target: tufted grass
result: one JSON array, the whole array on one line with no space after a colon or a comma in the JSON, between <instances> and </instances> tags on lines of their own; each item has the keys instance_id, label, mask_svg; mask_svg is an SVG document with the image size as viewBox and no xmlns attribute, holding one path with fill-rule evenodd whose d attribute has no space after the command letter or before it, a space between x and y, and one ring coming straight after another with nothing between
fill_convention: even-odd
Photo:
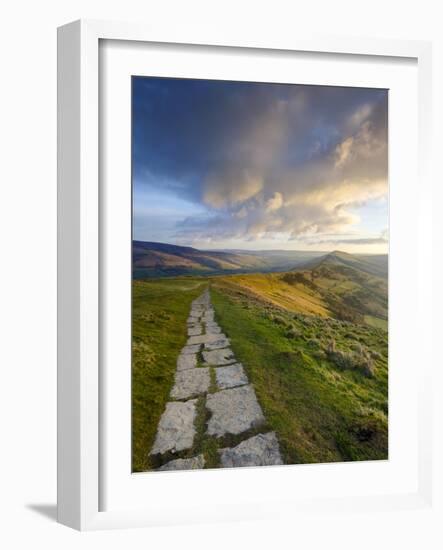
<instances>
[{"instance_id":1,"label":"tufted grass","mask_svg":"<svg viewBox=\"0 0 443 550\"><path fill-rule=\"evenodd\" d=\"M235 289L231 279L227 285L223 279L214 278L211 287L211 295L216 314L216 319L231 340L233 350L238 360L242 362L254 387L270 428L277 432L285 462L289 464L370 460L388 459L388 392L387 333L382 329L311 315L304 315L277 308L272 304L244 291L243 286ZM361 347L373 353L374 373L372 378L367 377L358 369L342 369L328 358L327 349L333 339L336 349L348 354Z\"/></svg>"}]
</instances>

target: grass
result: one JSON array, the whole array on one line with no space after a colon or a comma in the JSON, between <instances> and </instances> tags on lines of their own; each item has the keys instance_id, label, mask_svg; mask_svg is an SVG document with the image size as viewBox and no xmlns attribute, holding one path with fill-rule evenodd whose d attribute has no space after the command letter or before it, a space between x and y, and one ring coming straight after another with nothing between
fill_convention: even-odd
<instances>
[{"instance_id":1,"label":"grass","mask_svg":"<svg viewBox=\"0 0 443 550\"><path fill-rule=\"evenodd\" d=\"M260 299L264 298L271 303L289 310L295 310L322 316L326 316L330 313L325 302L321 296L306 285L299 284L295 286L286 282L283 275L275 273L268 274L257 274L235 275L221 278L225 285L232 285L233 288L240 288L246 291Z\"/></svg>"},{"instance_id":2,"label":"grass","mask_svg":"<svg viewBox=\"0 0 443 550\"><path fill-rule=\"evenodd\" d=\"M386 321L370 312L379 310L384 315L384 286L377 277L353 273L349 268L327 267L314 273L298 272L201 277L182 277L142 280L133 282L133 345L132 400L133 472L151 470L174 458L186 458L204 453L207 468L220 467L218 449L238 444L243 438L261 432L275 430L279 439L284 460L288 464L386 459L388 454L388 349ZM186 322L192 301L209 285L218 323L229 337L236 357L243 364L265 414L267 424L240 437L228 436L218 439L207 436L206 428L209 417L204 396L197 400L196 435L193 448L179 453L152 458L149 453L174 380L177 357L186 340ZM215 370L211 368L210 393L216 391ZM364 310L356 317L351 314L355 308ZM199 354L198 367L203 365Z\"/></svg>"},{"instance_id":3,"label":"grass","mask_svg":"<svg viewBox=\"0 0 443 550\"><path fill-rule=\"evenodd\" d=\"M133 312L132 325L133 335L132 354L132 468L135 473L151 469L153 465L148 453L154 441L157 425L165 407L175 374L177 357L186 340L186 322L192 300L202 293L207 284L205 279L183 277L183 278L138 281L133 282Z\"/></svg>"},{"instance_id":4,"label":"grass","mask_svg":"<svg viewBox=\"0 0 443 550\"><path fill-rule=\"evenodd\" d=\"M205 406L205 397L201 396L197 398L195 427L196 431L193 448L175 453L167 453L162 456L149 457L149 452L153 445L159 421L167 403L174 380L177 358L187 339L186 324L192 301L201 294L208 283L208 279L183 277L172 279L152 279L133 282L133 341L132 376L132 472L139 472L152 470L173 459L193 457L204 453L206 469L219 467L218 449L240 442L228 437L217 439L207 436L205 429L210 416ZM215 368L210 368L211 380L209 394L217 391L215 376ZM201 352L198 356L198 368L203 366Z\"/></svg>"},{"instance_id":5,"label":"grass","mask_svg":"<svg viewBox=\"0 0 443 550\"><path fill-rule=\"evenodd\" d=\"M366 323L367 324L371 326L377 327L387 331L388 329L388 321L385 319L383 319L369 315L365 315L364 319Z\"/></svg>"},{"instance_id":6,"label":"grass","mask_svg":"<svg viewBox=\"0 0 443 550\"><path fill-rule=\"evenodd\" d=\"M386 328L387 310L388 306L387 295L387 284L384 279L358 270L345 265L338 265L325 261L314 269L306 271L292 271L280 273L263 273L234 275L217 277L225 287L230 287L233 291L241 289L257 300L263 300L277 307L310 315L325 317L332 317L363 324Z\"/></svg>"},{"instance_id":7,"label":"grass","mask_svg":"<svg viewBox=\"0 0 443 550\"><path fill-rule=\"evenodd\" d=\"M333 319L292 313L248 293L241 285L237 288L221 279L214 279L211 294L218 322L230 338L234 352L245 368L262 406L270 428L277 432L286 463L304 463L386 459L388 451L387 402L387 333L377 328L344 322ZM332 340L336 349L350 355L363 346L368 354L373 353L374 375L368 378L359 369L341 368L328 358L327 350Z\"/></svg>"}]
</instances>

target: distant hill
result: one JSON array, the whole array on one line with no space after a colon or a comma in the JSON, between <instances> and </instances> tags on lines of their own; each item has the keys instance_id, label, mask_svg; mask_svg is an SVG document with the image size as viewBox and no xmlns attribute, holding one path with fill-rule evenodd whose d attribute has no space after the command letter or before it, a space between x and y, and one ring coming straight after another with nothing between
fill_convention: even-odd
<instances>
[{"instance_id":1,"label":"distant hill","mask_svg":"<svg viewBox=\"0 0 443 550\"><path fill-rule=\"evenodd\" d=\"M138 241L133 241L133 272L135 278L141 278L184 275L204 275L230 273L283 271L302 265L308 261L324 256L324 252L278 251L273 251L211 250L200 250L195 248L162 243Z\"/></svg>"},{"instance_id":2,"label":"distant hill","mask_svg":"<svg viewBox=\"0 0 443 550\"><path fill-rule=\"evenodd\" d=\"M348 266L379 277L387 277L387 256L353 255L340 252L327 253L318 251L269 250L259 251L227 250L201 250L191 247L153 242L133 241L133 274L135 278L145 278L184 275L209 275L239 273L260 273L289 271L295 269L299 270L314 269L325 263Z\"/></svg>"},{"instance_id":3,"label":"distant hill","mask_svg":"<svg viewBox=\"0 0 443 550\"><path fill-rule=\"evenodd\" d=\"M267 270L268 264L258 256L220 251L202 251L195 248L152 242L133 241L133 269L135 278L182 275L187 274L204 274L258 270Z\"/></svg>"},{"instance_id":4,"label":"distant hill","mask_svg":"<svg viewBox=\"0 0 443 550\"><path fill-rule=\"evenodd\" d=\"M300 267L302 269L314 269L322 265L326 265L345 266L354 268L369 274L375 275L379 277L387 278L388 274L388 255L359 255L351 254L340 251L333 251L322 256L309 260Z\"/></svg>"},{"instance_id":5,"label":"distant hill","mask_svg":"<svg viewBox=\"0 0 443 550\"><path fill-rule=\"evenodd\" d=\"M292 266L304 265L308 262L324 257L326 253L322 251L309 251L287 250L252 250L247 252L246 254L261 257L268 264L283 269L288 269ZM245 251L233 249L235 250L225 250L228 252L239 254L245 253Z\"/></svg>"}]
</instances>

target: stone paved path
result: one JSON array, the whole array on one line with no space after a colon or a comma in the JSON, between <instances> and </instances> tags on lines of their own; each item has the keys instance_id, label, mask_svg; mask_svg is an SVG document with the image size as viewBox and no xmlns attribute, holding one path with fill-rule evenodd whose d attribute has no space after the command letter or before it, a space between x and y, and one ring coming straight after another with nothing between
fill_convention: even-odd
<instances>
[{"instance_id":1,"label":"stone paved path","mask_svg":"<svg viewBox=\"0 0 443 550\"><path fill-rule=\"evenodd\" d=\"M197 417L196 402L201 395L205 400L205 406L210 415L206 428L206 436L220 438L230 435L239 439L244 434L244 439L234 446L220 449L218 453L221 467L259 466L283 464L275 432L260 433L251 437L246 436L251 429L258 429L265 424L265 418L253 387L249 381L242 364L238 363L230 346L230 341L215 320L215 313L211 303L208 289L199 297L193 301L187 323L188 341L177 359L177 368L174 385L171 391L170 399L160 420L154 444L149 454L159 456L173 454L193 448L196 434L195 422ZM201 454L192 457L170 460L162 465L158 470L181 470L200 469L205 466L205 457Z\"/></svg>"}]
</instances>

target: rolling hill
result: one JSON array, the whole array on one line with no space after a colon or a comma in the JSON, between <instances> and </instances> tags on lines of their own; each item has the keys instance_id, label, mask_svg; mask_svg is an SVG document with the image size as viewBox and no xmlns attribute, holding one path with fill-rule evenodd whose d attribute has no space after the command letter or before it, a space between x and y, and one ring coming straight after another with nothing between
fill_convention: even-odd
<instances>
[{"instance_id":1,"label":"rolling hill","mask_svg":"<svg viewBox=\"0 0 443 550\"><path fill-rule=\"evenodd\" d=\"M272 250L258 251L226 250L199 250L195 248L154 242L133 241L133 274L135 279L170 276L187 275L209 275L233 273L256 273L281 272L293 270L314 269L327 260L336 264L352 267L364 272L384 278L387 274L387 256L353 255L340 252L328 253L317 251Z\"/></svg>"},{"instance_id":2,"label":"rolling hill","mask_svg":"<svg viewBox=\"0 0 443 550\"><path fill-rule=\"evenodd\" d=\"M330 310L334 311L337 317L358 322L362 321L379 326L386 326L388 313L387 257L386 265L369 262L365 257L361 258L340 252L333 252L325 257L318 265L307 274L314 286L327 302Z\"/></svg>"},{"instance_id":3,"label":"rolling hill","mask_svg":"<svg viewBox=\"0 0 443 550\"><path fill-rule=\"evenodd\" d=\"M375 276L387 278L388 274L388 255L359 255L351 254L340 251L334 251L306 262L301 268L307 268L314 269L326 263L330 265L350 267Z\"/></svg>"},{"instance_id":4,"label":"rolling hill","mask_svg":"<svg viewBox=\"0 0 443 550\"><path fill-rule=\"evenodd\" d=\"M220 251L203 251L190 247L179 246L161 243L133 241L133 269L135 278L167 276L174 276L184 274L207 274L211 273L262 270L270 268L266 262L258 256Z\"/></svg>"},{"instance_id":5,"label":"rolling hill","mask_svg":"<svg viewBox=\"0 0 443 550\"><path fill-rule=\"evenodd\" d=\"M265 303L290 311L323 317L330 317L361 324L368 324L386 329L388 310L388 291L386 278L366 272L373 267L365 261L348 254L333 252L316 261L309 269L296 269L289 272L242 274L214 278L214 284L245 296L254 301Z\"/></svg>"}]
</instances>

